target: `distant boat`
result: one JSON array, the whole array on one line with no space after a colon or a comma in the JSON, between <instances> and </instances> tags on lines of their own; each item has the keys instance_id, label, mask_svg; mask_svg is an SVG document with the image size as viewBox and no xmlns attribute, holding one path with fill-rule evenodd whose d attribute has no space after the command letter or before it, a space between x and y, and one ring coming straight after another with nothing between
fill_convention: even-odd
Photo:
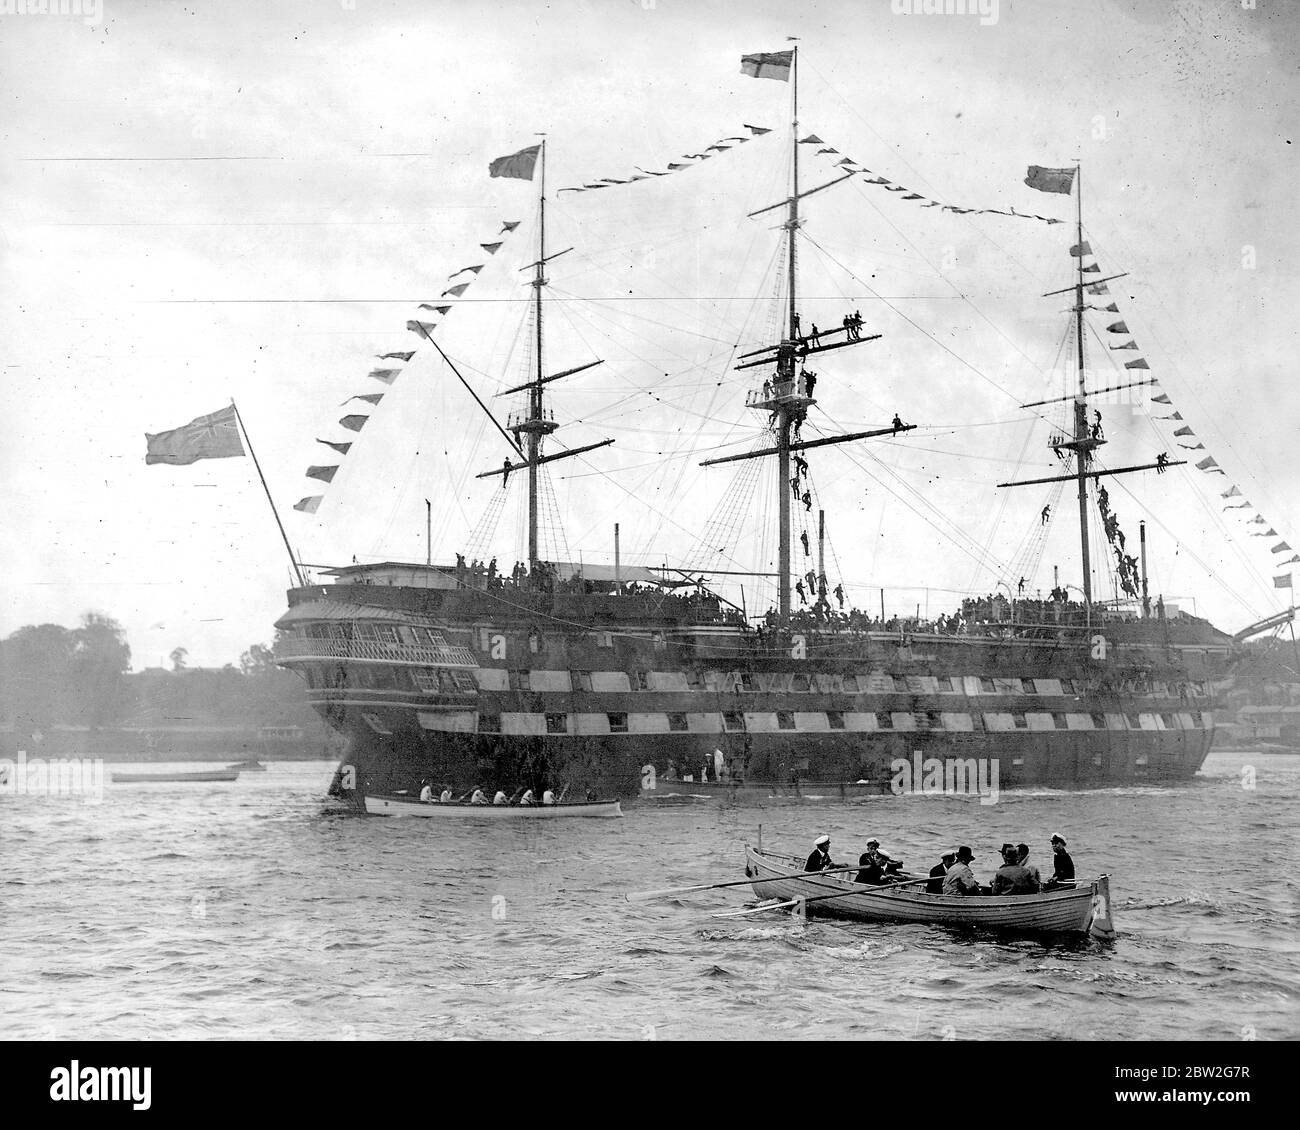
<instances>
[{"instance_id":1,"label":"distant boat","mask_svg":"<svg viewBox=\"0 0 1300 1130\"><path fill-rule=\"evenodd\" d=\"M803 860L765 853L746 845L746 876L753 880L754 893L761 899L800 900L806 914L878 922L913 923L1047 933L1091 933L1099 937L1113 937L1108 880L1104 875L1090 882L1080 882L1077 887L1034 895L1000 896L952 896L928 894L914 886L868 886L834 875L802 872Z\"/></svg>"},{"instance_id":2,"label":"distant boat","mask_svg":"<svg viewBox=\"0 0 1300 1130\"><path fill-rule=\"evenodd\" d=\"M467 803L427 803L392 795L368 795L364 797L366 813L370 815L409 816L439 819L483 818L488 819L551 819L569 817L621 818L623 814L619 800L559 803L552 805L474 805Z\"/></svg>"},{"instance_id":3,"label":"distant boat","mask_svg":"<svg viewBox=\"0 0 1300 1130\"><path fill-rule=\"evenodd\" d=\"M235 781L239 777L240 768L236 766L222 769L161 772L113 772L111 776L114 784L141 783L221 782Z\"/></svg>"},{"instance_id":4,"label":"distant boat","mask_svg":"<svg viewBox=\"0 0 1300 1130\"><path fill-rule=\"evenodd\" d=\"M231 764L228 768L244 772L265 772L268 768L259 761L254 759Z\"/></svg>"}]
</instances>

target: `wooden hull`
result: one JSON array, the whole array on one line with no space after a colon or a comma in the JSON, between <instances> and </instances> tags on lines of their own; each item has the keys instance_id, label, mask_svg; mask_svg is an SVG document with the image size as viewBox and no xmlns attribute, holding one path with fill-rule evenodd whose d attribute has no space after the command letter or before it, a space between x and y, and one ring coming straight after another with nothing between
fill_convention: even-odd
<instances>
[{"instance_id":1,"label":"wooden hull","mask_svg":"<svg viewBox=\"0 0 1300 1130\"><path fill-rule=\"evenodd\" d=\"M367 795L365 797L365 809L368 815L403 816L447 820L474 819L496 820L533 819L553 819L569 817L602 818L621 818L623 814L619 800L569 803L544 806L476 805L465 803L426 803L402 797Z\"/></svg>"},{"instance_id":2,"label":"wooden hull","mask_svg":"<svg viewBox=\"0 0 1300 1130\"><path fill-rule=\"evenodd\" d=\"M229 782L237 780L240 771L237 767L228 769L168 772L112 772L111 777L114 784L133 783L172 783L195 782Z\"/></svg>"},{"instance_id":3,"label":"wooden hull","mask_svg":"<svg viewBox=\"0 0 1300 1130\"><path fill-rule=\"evenodd\" d=\"M927 894L917 887L866 887L837 876L799 875L793 878L778 878L802 869L802 860L763 853L746 846L746 874L753 879L753 888L758 898L804 899L806 914L875 922L920 923L956 927L1051 933L1092 933L1100 937L1112 936L1108 879L1104 876L1077 889L1022 896L948 896ZM848 892L841 897L823 897Z\"/></svg>"}]
</instances>

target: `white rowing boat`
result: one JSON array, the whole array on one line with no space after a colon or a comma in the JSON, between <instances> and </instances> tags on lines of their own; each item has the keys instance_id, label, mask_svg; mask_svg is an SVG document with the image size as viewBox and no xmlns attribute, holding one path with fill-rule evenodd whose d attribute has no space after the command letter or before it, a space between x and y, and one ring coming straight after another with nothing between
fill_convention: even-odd
<instances>
[{"instance_id":1,"label":"white rowing boat","mask_svg":"<svg viewBox=\"0 0 1300 1130\"><path fill-rule=\"evenodd\" d=\"M758 898L790 901L808 914L877 922L922 923L959 927L978 927L1026 932L1090 933L1101 938L1115 936L1111 920L1108 878L1104 875L1088 883L1080 882L1077 887L1032 895L1006 896L950 896L929 894L915 886L866 886L841 876L801 872L803 860L765 853L746 845L746 875L751 881Z\"/></svg>"},{"instance_id":2,"label":"white rowing boat","mask_svg":"<svg viewBox=\"0 0 1300 1130\"><path fill-rule=\"evenodd\" d=\"M240 770L236 767L211 770L125 772L113 771L111 777L114 784L137 783L229 782L237 780Z\"/></svg>"},{"instance_id":3,"label":"white rowing boat","mask_svg":"<svg viewBox=\"0 0 1300 1130\"><path fill-rule=\"evenodd\" d=\"M552 819L565 817L618 818L623 816L619 799L560 803L552 805L477 805L461 802L442 803L421 801L399 796L366 794L365 809L368 815L410 816L434 819Z\"/></svg>"}]
</instances>

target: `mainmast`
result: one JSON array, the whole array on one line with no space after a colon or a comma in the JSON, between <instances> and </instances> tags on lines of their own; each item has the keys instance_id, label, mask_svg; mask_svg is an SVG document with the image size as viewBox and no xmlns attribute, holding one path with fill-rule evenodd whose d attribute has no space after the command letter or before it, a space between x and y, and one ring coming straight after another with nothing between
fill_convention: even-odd
<instances>
[{"instance_id":1,"label":"mainmast","mask_svg":"<svg viewBox=\"0 0 1300 1130\"><path fill-rule=\"evenodd\" d=\"M785 227L787 240L787 266L788 314L786 339L787 348L777 351L777 385L792 386L795 379L795 352L793 344L799 333L797 305L796 234L798 226L799 161L798 122L797 45L791 53L792 119L790 139L792 158L792 184ZM790 615L791 577L790 516L792 493L788 486L790 482L790 431L794 420L802 421L808 406L794 406L787 398L779 397L776 407L776 430L778 458L779 535L778 540L778 612L784 618Z\"/></svg>"},{"instance_id":2,"label":"mainmast","mask_svg":"<svg viewBox=\"0 0 1300 1130\"><path fill-rule=\"evenodd\" d=\"M791 160L791 190L788 199L750 213L750 218L786 205L787 216L783 226L787 243L787 318L781 342L742 354L738 369L775 365L775 374L763 382L761 389L752 389L745 400L748 407L768 412L776 446L701 462L705 466L776 454L777 458L779 513L777 586L779 615L786 619L791 613L791 504L797 479L790 476L791 452L912 429L912 424L809 441L791 440L792 430L797 437L809 408L816 403L808 388L815 377L802 368L803 359L813 354L879 338L879 334L863 336L845 326L814 337L802 333L798 308L796 235L800 226L799 200L856 175L852 171L808 191L799 190L797 47L790 50L787 64L785 53L744 57L741 70L751 63L757 67L744 73L759 74L761 66L771 68L776 78L788 64L792 89ZM844 340L822 342L843 332Z\"/></svg>"}]
</instances>

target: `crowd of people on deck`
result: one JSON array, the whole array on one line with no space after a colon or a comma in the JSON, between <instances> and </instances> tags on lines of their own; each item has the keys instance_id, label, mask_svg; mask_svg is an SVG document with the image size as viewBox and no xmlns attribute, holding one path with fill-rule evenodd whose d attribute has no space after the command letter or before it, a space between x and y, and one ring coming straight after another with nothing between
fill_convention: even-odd
<instances>
[{"instance_id":1,"label":"crowd of people on deck","mask_svg":"<svg viewBox=\"0 0 1300 1130\"><path fill-rule=\"evenodd\" d=\"M488 791L478 784L458 797L448 785L440 791L426 779L421 782L418 796L421 803L430 804L464 804L488 806L552 806L563 802L568 791L567 787L557 796L551 788L542 789L539 796L533 788L519 787L509 796L501 789L496 790L489 800ZM591 790L587 790L585 797L587 801L594 801L597 795Z\"/></svg>"},{"instance_id":2,"label":"crowd of people on deck","mask_svg":"<svg viewBox=\"0 0 1300 1130\"><path fill-rule=\"evenodd\" d=\"M454 573L458 584L464 588L491 591L508 590L583 595L613 595L647 597L655 599L657 611L677 610L727 621L740 621L740 609L723 607L723 601L704 587L705 577L694 580L681 580L663 585L631 582L620 583L607 579L589 580L578 571L563 577L555 563L540 560L530 569L526 562L517 561L508 576L499 570L495 556L486 562L475 559L467 561L464 555L457 553Z\"/></svg>"},{"instance_id":3,"label":"crowd of people on deck","mask_svg":"<svg viewBox=\"0 0 1300 1130\"><path fill-rule=\"evenodd\" d=\"M869 839L856 867L835 865L830 854L830 837L824 834L818 837L804 867L805 873L857 871L852 881L866 885L883 886L900 883L918 885L924 881L926 893L952 896L1009 895L1027 895L1072 888L1075 881L1074 865L1065 838L1058 833L1051 836L1050 843L1053 855L1053 874L1044 881L1037 866L1029 863L1030 848L1026 843L1004 843L999 851L1003 862L988 884L980 884L969 866L975 857L967 844L945 851L924 880L906 878L901 873L902 861L881 850L879 839Z\"/></svg>"}]
</instances>

